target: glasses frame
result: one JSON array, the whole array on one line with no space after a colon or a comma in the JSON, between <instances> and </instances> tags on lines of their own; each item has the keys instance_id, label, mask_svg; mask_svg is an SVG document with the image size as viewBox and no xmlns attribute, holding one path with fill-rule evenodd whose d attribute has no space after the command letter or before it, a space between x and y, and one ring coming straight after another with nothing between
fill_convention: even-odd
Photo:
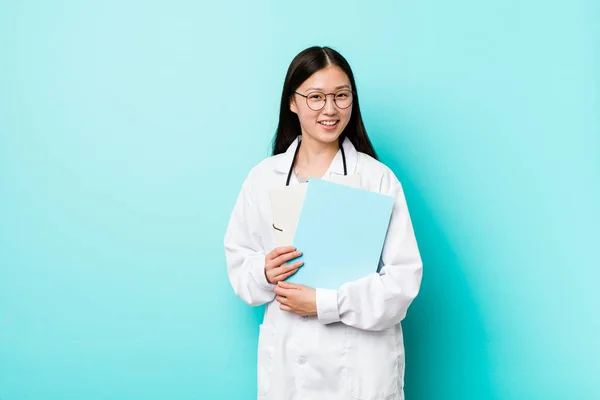
<instances>
[{"instance_id":1,"label":"glasses frame","mask_svg":"<svg viewBox=\"0 0 600 400\"><path fill-rule=\"evenodd\" d=\"M342 109L346 109L352 106L353 103L356 96L355 92L349 89L341 89L334 93L325 93L321 91L312 91L305 95L294 90L294 94L300 95L306 99L306 103L309 109L316 111L320 111L326 106L327 102L327 96L332 95L334 104L337 108ZM310 106L308 98L312 93L319 93L325 95L325 101L320 109L315 109ZM352 101L348 106L344 107L340 107L337 103L335 97L339 92L348 92L352 93Z\"/></svg>"}]
</instances>

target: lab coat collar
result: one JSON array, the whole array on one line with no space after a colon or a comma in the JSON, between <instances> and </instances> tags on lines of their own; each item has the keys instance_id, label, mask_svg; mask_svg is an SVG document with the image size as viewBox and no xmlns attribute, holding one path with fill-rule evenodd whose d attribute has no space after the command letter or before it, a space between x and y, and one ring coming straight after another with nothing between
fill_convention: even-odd
<instances>
[{"instance_id":1,"label":"lab coat collar","mask_svg":"<svg viewBox=\"0 0 600 400\"><path fill-rule=\"evenodd\" d=\"M288 173L292 163L296 149L301 138L299 135L290 145L286 151L279 159L275 166L275 170L278 172L287 174ZM345 152L347 171L348 175L356 173L356 168L358 157L358 152L350 141L346 136L342 144ZM343 175L344 173L343 162L341 152L339 149L324 177L331 176L332 174Z\"/></svg>"}]
</instances>

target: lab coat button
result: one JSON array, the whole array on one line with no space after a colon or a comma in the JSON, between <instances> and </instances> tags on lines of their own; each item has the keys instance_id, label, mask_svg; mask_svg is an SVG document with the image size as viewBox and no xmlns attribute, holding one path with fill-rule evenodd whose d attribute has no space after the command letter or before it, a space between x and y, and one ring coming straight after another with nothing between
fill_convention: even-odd
<instances>
[{"instance_id":1,"label":"lab coat button","mask_svg":"<svg viewBox=\"0 0 600 400\"><path fill-rule=\"evenodd\" d=\"M307 360L306 357L302 356L300 356L297 361L299 365L303 365L306 364Z\"/></svg>"}]
</instances>

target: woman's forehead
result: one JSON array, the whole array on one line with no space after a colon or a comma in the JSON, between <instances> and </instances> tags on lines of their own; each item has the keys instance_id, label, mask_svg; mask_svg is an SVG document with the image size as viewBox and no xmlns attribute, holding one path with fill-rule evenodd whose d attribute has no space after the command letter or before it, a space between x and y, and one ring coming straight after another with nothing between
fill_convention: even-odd
<instances>
[{"instance_id":1,"label":"woman's forehead","mask_svg":"<svg viewBox=\"0 0 600 400\"><path fill-rule=\"evenodd\" d=\"M343 89L351 89L349 78L341 68L337 66L331 65L316 72L300 85L299 89L306 90L310 90L333 91Z\"/></svg>"}]
</instances>

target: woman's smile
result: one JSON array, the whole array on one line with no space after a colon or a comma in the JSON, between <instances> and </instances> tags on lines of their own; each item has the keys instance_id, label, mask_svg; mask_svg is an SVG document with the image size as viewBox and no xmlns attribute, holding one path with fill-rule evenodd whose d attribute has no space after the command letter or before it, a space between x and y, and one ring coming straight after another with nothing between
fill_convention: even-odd
<instances>
[{"instance_id":1,"label":"woman's smile","mask_svg":"<svg viewBox=\"0 0 600 400\"><path fill-rule=\"evenodd\" d=\"M339 120L322 120L317 122L322 126L323 129L330 131L336 129L339 123Z\"/></svg>"}]
</instances>

